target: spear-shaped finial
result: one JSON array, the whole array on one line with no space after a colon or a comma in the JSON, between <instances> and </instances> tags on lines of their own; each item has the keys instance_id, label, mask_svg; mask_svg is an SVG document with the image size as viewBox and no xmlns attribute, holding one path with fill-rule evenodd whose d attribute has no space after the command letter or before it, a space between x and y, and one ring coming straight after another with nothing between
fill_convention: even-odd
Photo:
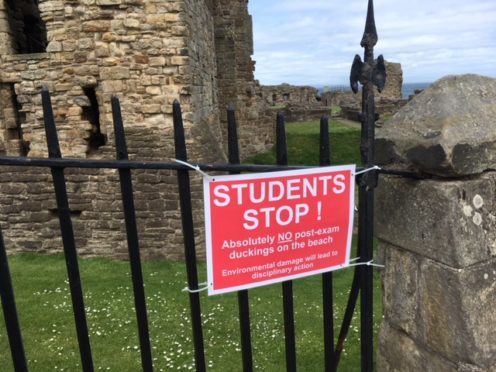
<instances>
[{"instance_id":1,"label":"spear-shaped finial","mask_svg":"<svg viewBox=\"0 0 496 372\"><path fill-rule=\"evenodd\" d=\"M374 47L378 41L378 37L376 29L374 13L373 0L368 0L368 8L364 33L360 44L365 50L364 59L363 63L360 56L356 55L353 63L350 75L350 84L353 92L357 94L359 82L363 85L370 83L376 86L380 93L383 89L386 81L386 71L384 59L381 54L375 61L374 58Z\"/></svg>"},{"instance_id":2,"label":"spear-shaped finial","mask_svg":"<svg viewBox=\"0 0 496 372\"><path fill-rule=\"evenodd\" d=\"M368 0L368 8L365 27L364 33L361 41L360 45L365 48L373 48L376 44L378 40L378 37L375 23L374 10L373 0Z\"/></svg>"}]
</instances>

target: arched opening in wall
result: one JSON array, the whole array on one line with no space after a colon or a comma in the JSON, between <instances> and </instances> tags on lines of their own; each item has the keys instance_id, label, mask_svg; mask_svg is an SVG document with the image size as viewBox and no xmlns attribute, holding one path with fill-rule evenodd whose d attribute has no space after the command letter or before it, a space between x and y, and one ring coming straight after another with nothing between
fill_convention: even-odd
<instances>
[{"instance_id":1,"label":"arched opening in wall","mask_svg":"<svg viewBox=\"0 0 496 372\"><path fill-rule=\"evenodd\" d=\"M90 154L95 152L102 146L106 144L106 136L101 132L100 121L100 114L98 102L96 92L94 87L83 87L84 94L85 94L88 100L88 105L82 106L82 120L87 121L91 124L91 131L88 140L88 148L87 153Z\"/></svg>"},{"instance_id":2,"label":"arched opening in wall","mask_svg":"<svg viewBox=\"0 0 496 372\"><path fill-rule=\"evenodd\" d=\"M5 0L7 10L12 46L15 52L19 54L38 53L46 52L47 40L47 33L45 24L41 18L39 8L39 0Z\"/></svg>"},{"instance_id":3,"label":"arched opening in wall","mask_svg":"<svg viewBox=\"0 0 496 372\"><path fill-rule=\"evenodd\" d=\"M283 95L283 99L285 102L289 101L290 97L290 94L288 93L284 93Z\"/></svg>"},{"instance_id":4,"label":"arched opening in wall","mask_svg":"<svg viewBox=\"0 0 496 372\"><path fill-rule=\"evenodd\" d=\"M29 149L29 142L25 141L22 128L22 124L26 122L26 114L22 111L22 107L18 100L14 87L14 84L0 84L0 106L2 109L0 116L3 122L3 127L5 128L4 137L4 151L7 155L20 156L27 156Z\"/></svg>"}]
</instances>

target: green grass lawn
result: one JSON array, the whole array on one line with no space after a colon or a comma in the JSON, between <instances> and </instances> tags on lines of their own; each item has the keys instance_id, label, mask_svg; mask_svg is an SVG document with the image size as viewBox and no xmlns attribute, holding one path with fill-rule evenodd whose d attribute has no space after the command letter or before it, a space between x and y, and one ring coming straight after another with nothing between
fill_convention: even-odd
<instances>
[{"instance_id":1,"label":"green grass lawn","mask_svg":"<svg viewBox=\"0 0 496 372\"><path fill-rule=\"evenodd\" d=\"M286 124L287 135L288 161L289 165L318 165L319 161L319 148L320 144L319 139L320 125L318 121L313 122L295 123L290 123ZM360 143L360 130L341 123L332 119L329 124L329 131L331 147L331 164L361 164L359 149ZM246 163L263 164L274 164L276 160L274 147L271 151L257 155L246 160Z\"/></svg>"},{"instance_id":2,"label":"green grass lawn","mask_svg":"<svg viewBox=\"0 0 496 372\"><path fill-rule=\"evenodd\" d=\"M69 290L63 257L26 254L9 258L29 368L34 371L72 371L81 370ZM140 371L139 346L128 263L94 258L80 260L87 315L96 370L127 371ZM180 290L186 286L185 264L176 262L156 261L143 264L154 363L157 371L194 370L192 336L188 295ZM210 371L241 371L241 364L237 296L233 294L209 297L202 293L202 303L206 356ZM285 363L281 284L250 290L250 297L254 363L258 371L281 371ZM321 275L294 281L295 316L298 366L301 371L323 371L323 349ZM336 272L334 278L336 331L342 317L348 294L352 273L352 269ZM354 319L341 363L341 371L359 370L359 319ZM2 371L13 371L3 321L0 330L0 364ZM376 279L376 312L380 313L379 287ZM199 268L203 281L206 266L202 263Z\"/></svg>"},{"instance_id":3,"label":"green grass lawn","mask_svg":"<svg viewBox=\"0 0 496 372\"><path fill-rule=\"evenodd\" d=\"M81 369L64 259L61 255L49 256L26 254L9 258L27 358L31 371L76 371ZM140 371L139 346L132 294L129 263L92 258L80 259L81 271L90 336L96 370L127 371ZM186 285L185 263L161 261L143 263L153 358L156 371L195 370L188 294L181 291ZM285 361L282 294L281 284L249 290L254 364L258 371L285 371ZM209 371L242 371L237 300L236 294L208 297L206 293L201 295L206 355ZM298 369L302 371L322 371L324 362L323 347L322 294L321 275L294 281L295 319ZM287 124L290 164L318 164L318 123L301 124ZM333 121L330 131L334 164L358 162L359 131ZM354 269L345 269L334 273L335 311L335 328L338 333L348 296ZM358 371L360 367L359 319L355 315L340 364L340 371ZM0 372L13 370L4 324L0 320ZM381 313L379 275L376 271L374 281L375 313L374 329L377 334ZM273 153L254 157L253 162L273 162ZM200 281L206 280L206 265L199 263Z\"/></svg>"}]
</instances>

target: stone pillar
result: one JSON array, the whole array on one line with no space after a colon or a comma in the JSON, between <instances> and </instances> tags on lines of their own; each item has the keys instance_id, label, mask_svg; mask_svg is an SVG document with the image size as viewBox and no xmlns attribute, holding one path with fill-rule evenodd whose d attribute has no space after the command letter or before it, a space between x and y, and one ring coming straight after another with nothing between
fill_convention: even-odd
<instances>
[{"instance_id":1,"label":"stone pillar","mask_svg":"<svg viewBox=\"0 0 496 372\"><path fill-rule=\"evenodd\" d=\"M384 317L380 332L378 371L496 371L496 171L496 80L472 75L442 79L405 106L392 121L379 131L377 143L377 162L381 164L394 163L394 168L403 167L417 171L424 176L419 180L391 177L382 177L377 192L376 231L384 257L383 292Z\"/></svg>"},{"instance_id":2,"label":"stone pillar","mask_svg":"<svg viewBox=\"0 0 496 372\"><path fill-rule=\"evenodd\" d=\"M384 88L380 94L376 89L377 96L379 100L397 101L402 99L403 71L400 63L396 63L385 61L386 71L387 75L386 84Z\"/></svg>"}]
</instances>

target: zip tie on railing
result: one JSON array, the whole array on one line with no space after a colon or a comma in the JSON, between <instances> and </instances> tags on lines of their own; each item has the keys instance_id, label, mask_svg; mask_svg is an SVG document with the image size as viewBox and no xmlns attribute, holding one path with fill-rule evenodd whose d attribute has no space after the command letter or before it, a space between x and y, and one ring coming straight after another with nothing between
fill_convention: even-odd
<instances>
[{"instance_id":1,"label":"zip tie on railing","mask_svg":"<svg viewBox=\"0 0 496 372\"><path fill-rule=\"evenodd\" d=\"M188 287L183 288L182 291L183 292L194 293L198 293L203 291L208 290L209 286L207 282L202 282L204 283L199 283L199 285L203 285L204 287L199 288L195 290L192 290Z\"/></svg>"},{"instance_id":2,"label":"zip tie on railing","mask_svg":"<svg viewBox=\"0 0 496 372\"><path fill-rule=\"evenodd\" d=\"M376 165L375 166L356 172L355 171L355 176L365 173L375 170L381 170L382 168Z\"/></svg>"},{"instance_id":3,"label":"zip tie on railing","mask_svg":"<svg viewBox=\"0 0 496 372\"><path fill-rule=\"evenodd\" d=\"M196 165L196 166L189 163L188 162L173 158L173 161L186 166L196 171L202 175L204 177L208 179L211 177L206 173L200 169L199 165Z\"/></svg>"},{"instance_id":4,"label":"zip tie on railing","mask_svg":"<svg viewBox=\"0 0 496 372\"><path fill-rule=\"evenodd\" d=\"M371 266L381 268L385 268L385 266L383 265L373 263L373 260L369 260L371 261L363 262L353 263L348 265L347 267L362 266Z\"/></svg>"}]
</instances>

